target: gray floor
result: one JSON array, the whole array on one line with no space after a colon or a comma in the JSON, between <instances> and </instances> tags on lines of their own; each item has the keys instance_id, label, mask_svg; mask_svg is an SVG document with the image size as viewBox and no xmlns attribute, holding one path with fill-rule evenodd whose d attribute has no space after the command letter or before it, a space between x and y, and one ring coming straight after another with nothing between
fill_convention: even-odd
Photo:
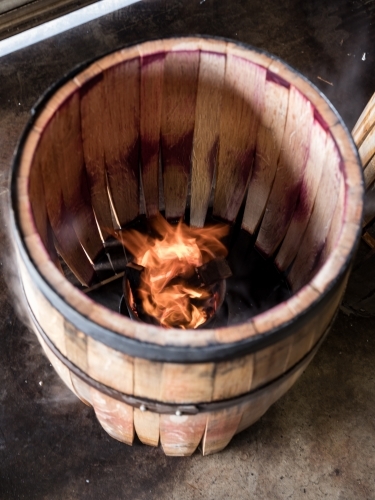
<instances>
[{"instance_id":1,"label":"gray floor","mask_svg":"<svg viewBox=\"0 0 375 500\"><path fill-rule=\"evenodd\" d=\"M375 351L374 318L340 314L330 334L312 363L292 390L271 408L257 424L235 437L226 450L214 456L202 457L198 452L190 458L167 458L160 449L149 448L137 442L130 448L108 437L98 424L92 410L83 405L64 387L43 355L35 338L15 315L14 308L19 299L12 298L5 285L14 279L11 264L14 260L5 238L8 229L6 219L0 230L0 499L163 499L287 499L375 499ZM350 130L375 89L374 53L375 31L375 1L352 1L200 0L188 1L145 1L0 59L0 194L2 214L7 210L7 182L13 151L33 104L46 88L77 64L133 41L175 34L200 33L230 37L268 50L298 69L331 99ZM356 285L363 278L356 275Z\"/></svg>"}]
</instances>

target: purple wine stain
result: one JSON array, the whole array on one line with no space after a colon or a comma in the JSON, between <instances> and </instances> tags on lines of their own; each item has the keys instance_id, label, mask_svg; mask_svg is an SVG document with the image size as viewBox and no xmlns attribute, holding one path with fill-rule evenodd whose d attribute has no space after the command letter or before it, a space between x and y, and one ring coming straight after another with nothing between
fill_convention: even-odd
<instances>
[{"instance_id":1,"label":"purple wine stain","mask_svg":"<svg viewBox=\"0 0 375 500\"><path fill-rule=\"evenodd\" d=\"M266 81L269 81L275 83L284 87L288 89L290 88L290 82L287 81L278 75L273 72L269 70L267 70L266 77Z\"/></svg>"},{"instance_id":2,"label":"purple wine stain","mask_svg":"<svg viewBox=\"0 0 375 500\"><path fill-rule=\"evenodd\" d=\"M298 198L295 206L294 215L293 215L296 220L300 222L307 220L311 212L312 205L309 201L309 193L308 189L304 180L302 180L300 184Z\"/></svg>"},{"instance_id":3,"label":"purple wine stain","mask_svg":"<svg viewBox=\"0 0 375 500\"><path fill-rule=\"evenodd\" d=\"M301 189L302 181L300 181L295 184L291 186L286 190L285 189L284 203L279 212L277 217L278 221L277 227L275 227L275 233L281 237L284 235L295 212L298 198L300 194Z\"/></svg>"},{"instance_id":4,"label":"purple wine stain","mask_svg":"<svg viewBox=\"0 0 375 500\"><path fill-rule=\"evenodd\" d=\"M140 140L139 135L129 147L125 153L120 160L121 167L132 173L133 177L138 180L139 165L140 149Z\"/></svg>"},{"instance_id":5,"label":"purple wine stain","mask_svg":"<svg viewBox=\"0 0 375 500\"><path fill-rule=\"evenodd\" d=\"M233 188L231 191L231 197L227 204L224 217L231 223L236 218L242 203L250 177L255 154L255 148L253 147L237 156L238 166L236 170L233 174L236 178L235 182L232 182Z\"/></svg>"},{"instance_id":6,"label":"purple wine stain","mask_svg":"<svg viewBox=\"0 0 375 500\"><path fill-rule=\"evenodd\" d=\"M158 52L156 53L151 54L144 56L142 56L141 63L142 68L146 67L151 64L158 62L164 61L164 60L166 56L166 52Z\"/></svg>"},{"instance_id":7,"label":"purple wine stain","mask_svg":"<svg viewBox=\"0 0 375 500\"><path fill-rule=\"evenodd\" d=\"M327 132L328 132L330 128L327 123L318 110L315 107L313 108L314 112L314 120Z\"/></svg>"},{"instance_id":8,"label":"purple wine stain","mask_svg":"<svg viewBox=\"0 0 375 500\"><path fill-rule=\"evenodd\" d=\"M149 140L146 136L141 138L141 165L143 173L148 173L149 171L154 169L158 172L158 167L159 151L160 145L159 140Z\"/></svg>"},{"instance_id":9,"label":"purple wine stain","mask_svg":"<svg viewBox=\"0 0 375 500\"><path fill-rule=\"evenodd\" d=\"M243 154L239 155L239 160L240 166L239 170L240 176L239 174L240 179L239 179L242 185L246 186L248 182L251 171L253 166L255 154L255 147L250 147L252 148L247 149Z\"/></svg>"},{"instance_id":10,"label":"purple wine stain","mask_svg":"<svg viewBox=\"0 0 375 500\"><path fill-rule=\"evenodd\" d=\"M161 139L162 152L163 170L165 172L169 170L173 170L178 171L187 176L190 174L191 164L191 159L194 131L194 127L191 130L183 135L175 142L171 142L167 137L162 134Z\"/></svg>"}]
</instances>

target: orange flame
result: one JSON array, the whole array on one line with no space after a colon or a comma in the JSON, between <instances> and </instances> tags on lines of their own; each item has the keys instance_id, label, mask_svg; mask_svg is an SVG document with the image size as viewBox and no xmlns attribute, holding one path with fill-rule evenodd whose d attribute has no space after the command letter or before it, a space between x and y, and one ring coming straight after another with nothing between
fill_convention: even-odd
<instances>
[{"instance_id":1,"label":"orange flame","mask_svg":"<svg viewBox=\"0 0 375 500\"><path fill-rule=\"evenodd\" d=\"M196 268L201 266L216 257L226 257L227 249L220 240L227 234L229 228L225 223L202 228L193 228L186 225L181 221L175 226L171 225L160 215L150 221L153 228L160 237L154 238L134 230L126 230L116 236L132 254L136 263L144 267L141 276L141 285L139 291L144 312L156 318L160 324L167 328L178 327L185 329L196 328L207 320L207 312L202 302L209 298L211 294L207 287L196 287L188 285L188 279L194 275Z\"/></svg>"}]
</instances>

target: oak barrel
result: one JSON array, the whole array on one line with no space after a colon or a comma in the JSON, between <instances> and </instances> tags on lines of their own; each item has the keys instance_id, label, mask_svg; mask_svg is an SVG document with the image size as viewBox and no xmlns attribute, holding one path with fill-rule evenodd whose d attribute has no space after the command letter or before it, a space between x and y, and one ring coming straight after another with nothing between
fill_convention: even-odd
<instances>
[{"instance_id":1,"label":"oak barrel","mask_svg":"<svg viewBox=\"0 0 375 500\"><path fill-rule=\"evenodd\" d=\"M318 90L285 63L259 50L226 40L192 37L147 42L119 50L78 69L47 92L34 111L16 153L12 177L12 226L21 278L35 332L53 366L71 390L94 409L101 426L113 437L131 445L136 434L142 442L156 447L160 442L166 455L191 455L199 445L204 455L222 450L235 434L254 423L294 383L314 355L332 321L343 294L361 226L363 188L362 173L355 146L340 117ZM285 274L294 293L290 299L236 326L191 330L167 329L130 320L90 299L82 290L103 279L98 262L112 256L106 230L125 227L143 213L148 218L163 210L168 219L182 218L188 206L191 226L203 227L209 208L215 217L232 223L243 212L242 228L254 236L256 248ZM81 282L81 288L68 281L66 268Z\"/></svg>"}]
</instances>

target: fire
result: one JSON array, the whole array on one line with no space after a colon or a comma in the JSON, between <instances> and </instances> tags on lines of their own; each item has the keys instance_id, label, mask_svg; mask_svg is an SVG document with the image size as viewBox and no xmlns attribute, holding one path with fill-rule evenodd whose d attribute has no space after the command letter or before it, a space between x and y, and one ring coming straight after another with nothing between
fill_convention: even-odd
<instances>
[{"instance_id":1,"label":"fire","mask_svg":"<svg viewBox=\"0 0 375 500\"><path fill-rule=\"evenodd\" d=\"M181 221L176 225L170 224L160 215L150 221L156 237L133 230L122 231L121 236L117 236L134 257L134 262L144 268L141 274L141 284L138 292L142 302L143 311L147 314L156 318L161 325L168 328L175 327L186 329L196 328L208 319L205 303L210 297L211 293L208 287L194 284L192 279L196 274L196 269L216 257L226 257L227 249L220 240L228 233L228 227L225 223L202 228L193 228L188 226Z\"/></svg>"}]
</instances>

